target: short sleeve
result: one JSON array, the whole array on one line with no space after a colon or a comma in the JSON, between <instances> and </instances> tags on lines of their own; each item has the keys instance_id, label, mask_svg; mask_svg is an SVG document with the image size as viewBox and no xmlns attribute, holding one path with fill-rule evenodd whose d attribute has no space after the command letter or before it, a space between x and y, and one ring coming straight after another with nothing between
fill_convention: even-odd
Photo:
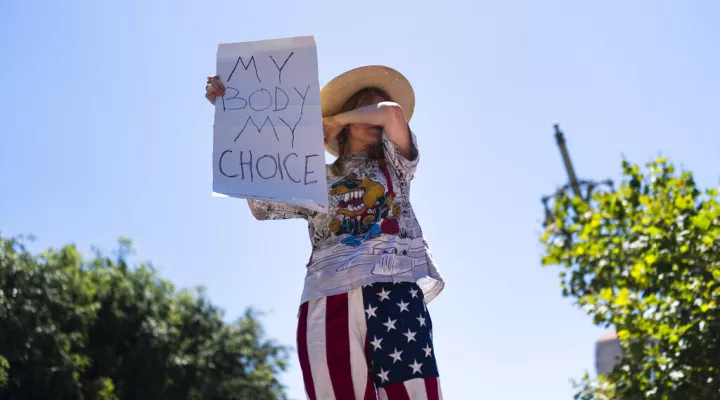
<instances>
[{"instance_id":1,"label":"short sleeve","mask_svg":"<svg viewBox=\"0 0 720 400\"><path fill-rule=\"evenodd\" d=\"M383 133L383 141L385 158L388 163L396 172L398 176L408 182L412 180L418 164L419 162L419 154L417 144L417 139L412 130L410 130L411 142L411 159L405 158L400 152L396 144Z\"/></svg>"},{"instance_id":2,"label":"short sleeve","mask_svg":"<svg viewBox=\"0 0 720 400\"><path fill-rule=\"evenodd\" d=\"M247 201L254 215L257 217L259 211L264 216L263 220L274 220L297 219L308 219L312 211L301 207L289 205L288 204L262 200L251 199Z\"/></svg>"}]
</instances>

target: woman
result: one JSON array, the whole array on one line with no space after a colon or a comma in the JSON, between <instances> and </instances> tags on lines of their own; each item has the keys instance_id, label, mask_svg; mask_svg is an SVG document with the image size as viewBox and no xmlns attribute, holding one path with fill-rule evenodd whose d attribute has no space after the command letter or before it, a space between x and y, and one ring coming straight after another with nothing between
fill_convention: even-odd
<instances>
[{"instance_id":1,"label":"woman","mask_svg":"<svg viewBox=\"0 0 720 400\"><path fill-rule=\"evenodd\" d=\"M432 324L426 305L445 287L409 202L410 186L419 158L415 137L408 124L414 109L414 92L406 78L391 68L380 66L366 66L349 71L333 79L320 91L326 150L338 159L327 167L329 212L325 214L293 206L266 201L248 200L250 208L257 220L302 218L307 220L313 249L307 272L301 303L297 335L299 359L308 398L312 400L381 399L442 399L432 338ZM214 104L216 96L224 96L225 90L219 77L209 77L205 96Z\"/></svg>"}]
</instances>

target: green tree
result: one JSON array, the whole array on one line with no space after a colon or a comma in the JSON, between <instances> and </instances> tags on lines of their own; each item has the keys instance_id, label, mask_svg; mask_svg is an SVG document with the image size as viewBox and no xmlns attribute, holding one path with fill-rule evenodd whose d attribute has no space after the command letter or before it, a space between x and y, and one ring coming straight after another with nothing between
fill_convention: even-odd
<instances>
[{"instance_id":1,"label":"green tree","mask_svg":"<svg viewBox=\"0 0 720 400\"><path fill-rule=\"evenodd\" d=\"M222 311L210 303L203 291L176 290L171 283L158 277L151 265L141 264L131 268L126 260L132 252L129 241L122 240L116 257L110 258L98 253L84 261L72 244L58 250L50 249L38 255L30 254L20 239L4 239L0 237L0 399L153 399L239 399L284 399L284 389L277 376L287 368L287 349L266 338L256 313L250 310L233 323L224 323Z\"/></svg>"},{"instance_id":2,"label":"green tree","mask_svg":"<svg viewBox=\"0 0 720 400\"><path fill-rule=\"evenodd\" d=\"M690 172L677 171L672 163L662 158L641 168L624 161L622 168L624 178L616 191L597 192L589 202L562 194L557 195L542 241L545 246L543 265L559 265L562 293L591 316L596 325L616 328L623 351L623 358L611 374L594 381L586 376L580 384L576 399L639 398L686 400L720 398L720 313L717 304L720 293L720 208L717 189L699 190Z\"/></svg>"}]
</instances>

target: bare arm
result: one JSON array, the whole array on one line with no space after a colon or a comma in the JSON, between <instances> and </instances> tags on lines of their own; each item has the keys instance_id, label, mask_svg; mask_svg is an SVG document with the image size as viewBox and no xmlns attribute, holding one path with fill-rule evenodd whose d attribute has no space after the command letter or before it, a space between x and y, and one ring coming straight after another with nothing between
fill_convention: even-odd
<instances>
[{"instance_id":1,"label":"bare arm","mask_svg":"<svg viewBox=\"0 0 720 400\"><path fill-rule=\"evenodd\" d=\"M248 199L248 205L253 215L256 219L262 221L269 220L308 219L314 214L311 210L301 207L283 203L263 200L254 200Z\"/></svg>"},{"instance_id":2,"label":"bare arm","mask_svg":"<svg viewBox=\"0 0 720 400\"><path fill-rule=\"evenodd\" d=\"M392 102L382 102L380 103L371 105L355 109L335 116L330 118L340 126L344 126L355 123L382 126L387 136L398 148L401 155L407 159L413 158L412 144L409 127L402 108L396 103Z\"/></svg>"}]
</instances>

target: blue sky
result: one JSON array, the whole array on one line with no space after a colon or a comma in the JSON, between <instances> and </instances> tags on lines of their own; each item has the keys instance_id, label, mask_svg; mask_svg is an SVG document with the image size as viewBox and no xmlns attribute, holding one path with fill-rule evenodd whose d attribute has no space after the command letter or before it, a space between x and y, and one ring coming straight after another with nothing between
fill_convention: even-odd
<instances>
[{"instance_id":1,"label":"blue sky","mask_svg":"<svg viewBox=\"0 0 720 400\"><path fill-rule=\"evenodd\" d=\"M213 198L211 165L213 110L203 97L205 77L214 72L217 43L306 35L316 36L321 84L347 69L366 64L385 64L401 70L414 84L418 102L411 126L418 136L422 159L413 188L413 204L448 286L431 307L445 399L570 399L572 391L567 380L593 368L593 342L605 332L560 296L558 270L540 268L541 197L566 180L553 136L552 123L558 120L566 134L578 174L586 178L617 177L622 157L642 163L661 153L695 172L701 185L718 186L720 139L720 54L717 50L719 3L712 1L468 1L371 1L348 3L335 1L271 2L221 1L112 1L35 2L4 0L0 5L0 116L0 229L5 236L31 232L38 236L37 248L74 242L87 251L92 244L111 250L121 234L133 238L140 258L152 260L165 277L184 287L204 284L213 300L233 319L249 305L270 312L264 323L270 335L287 344L294 344L297 308L310 246L304 221L255 222L242 200ZM283 377L293 398L304 399L300 371L293 355L292 369Z\"/></svg>"}]
</instances>

